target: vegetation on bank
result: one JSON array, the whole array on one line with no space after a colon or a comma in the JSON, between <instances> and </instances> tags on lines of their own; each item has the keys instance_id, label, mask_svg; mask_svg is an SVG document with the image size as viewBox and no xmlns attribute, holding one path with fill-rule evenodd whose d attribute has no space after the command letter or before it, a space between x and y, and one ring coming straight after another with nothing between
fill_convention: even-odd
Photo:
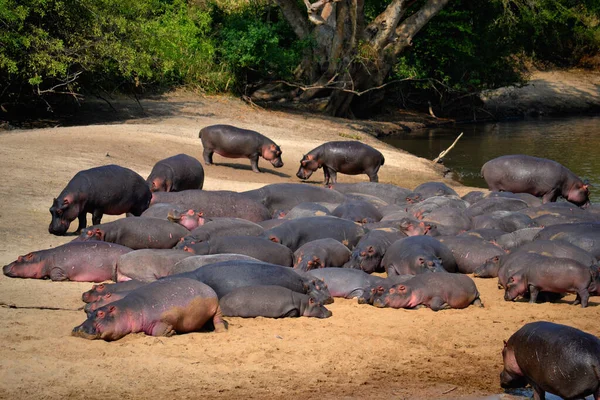
<instances>
[{"instance_id":1,"label":"vegetation on bank","mask_svg":"<svg viewBox=\"0 0 600 400\"><path fill-rule=\"evenodd\" d=\"M317 80L306 72L306 64L320 64L325 70L335 60L319 58L318 26L301 39L282 11L283 0L275 4L266 0L128 0L0 0L0 116L21 104L42 101L50 108L65 102L76 102L80 94L95 95L105 99L115 92L140 94L183 86L206 93L230 92L247 94L249 90L264 82L283 80L300 86L314 84ZM394 57L382 78L383 82L412 79L386 87L407 99L406 93L417 93L419 99L428 98L436 104L450 101L470 92L522 82L526 64L531 62L566 67L589 63L600 53L600 0L490 0L484 1L454 0L441 7L439 13L415 35L410 46ZM349 63L338 68L335 76L352 65L371 65L373 48L359 35L356 46L348 50ZM397 0L365 0L359 20L367 28ZM430 3L423 0L403 2L415 14Z\"/></svg>"}]
</instances>

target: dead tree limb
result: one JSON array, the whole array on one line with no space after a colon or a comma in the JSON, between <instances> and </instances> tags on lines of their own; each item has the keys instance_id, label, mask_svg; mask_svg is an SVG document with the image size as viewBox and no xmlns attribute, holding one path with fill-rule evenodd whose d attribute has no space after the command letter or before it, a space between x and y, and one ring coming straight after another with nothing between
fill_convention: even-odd
<instances>
[{"instance_id":1,"label":"dead tree limb","mask_svg":"<svg viewBox=\"0 0 600 400\"><path fill-rule=\"evenodd\" d=\"M458 141L463 135L464 132L461 132L461 133L452 144L452 145L445 150L440 153L437 158L435 158L432 162L433 164L438 163L440 159L441 159L446 155L448 154L451 149L455 146Z\"/></svg>"}]
</instances>

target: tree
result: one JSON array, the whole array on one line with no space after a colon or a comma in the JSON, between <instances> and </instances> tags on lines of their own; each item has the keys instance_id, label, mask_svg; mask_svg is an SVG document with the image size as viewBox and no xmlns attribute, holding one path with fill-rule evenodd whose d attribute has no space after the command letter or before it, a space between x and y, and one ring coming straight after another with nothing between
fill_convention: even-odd
<instances>
[{"instance_id":1,"label":"tree","mask_svg":"<svg viewBox=\"0 0 600 400\"><path fill-rule=\"evenodd\" d=\"M304 59L295 72L295 77L311 84L295 96L298 100L305 101L326 95L329 99L325 110L329 115L343 117L352 117L358 112L371 108L382 100L384 92L374 89L384 84L398 57L411 43L414 36L438 13L446 6L449 0L429 0L417 2L416 0L394 0L378 15L369 22L365 19L365 0L318 0L314 3L304 0L305 12L301 4L294 0L274 0L300 40L311 38L313 45L305 50Z\"/></svg>"}]
</instances>

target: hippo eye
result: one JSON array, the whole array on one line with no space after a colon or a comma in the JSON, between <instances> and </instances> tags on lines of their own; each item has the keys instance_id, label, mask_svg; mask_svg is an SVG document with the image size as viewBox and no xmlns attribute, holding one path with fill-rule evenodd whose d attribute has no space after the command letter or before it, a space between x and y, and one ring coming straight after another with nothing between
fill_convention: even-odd
<instances>
[{"instance_id":1,"label":"hippo eye","mask_svg":"<svg viewBox=\"0 0 600 400\"><path fill-rule=\"evenodd\" d=\"M101 285L98 285L94 288L99 289L104 289L105 285L103 284L99 284Z\"/></svg>"},{"instance_id":2,"label":"hippo eye","mask_svg":"<svg viewBox=\"0 0 600 400\"><path fill-rule=\"evenodd\" d=\"M58 209L57 211L56 209L56 214L58 215L62 215L63 213L62 209Z\"/></svg>"},{"instance_id":3,"label":"hippo eye","mask_svg":"<svg viewBox=\"0 0 600 400\"><path fill-rule=\"evenodd\" d=\"M103 318L105 317L105 312L103 311L97 311L97 317L102 319Z\"/></svg>"},{"instance_id":4,"label":"hippo eye","mask_svg":"<svg viewBox=\"0 0 600 400\"><path fill-rule=\"evenodd\" d=\"M30 253L26 255L25 258L26 260L30 260L33 259L34 255L33 257L33 253Z\"/></svg>"}]
</instances>

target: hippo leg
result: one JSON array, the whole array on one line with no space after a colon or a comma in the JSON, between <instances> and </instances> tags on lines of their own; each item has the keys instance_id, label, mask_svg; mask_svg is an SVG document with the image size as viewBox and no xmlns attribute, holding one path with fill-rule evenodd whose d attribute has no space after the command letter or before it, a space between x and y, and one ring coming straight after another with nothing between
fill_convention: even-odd
<instances>
[{"instance_id":1,"label":"hippo leg","mask_svg":"<svg viewBox=\"0 0 600 400\"><path fill-rule=\"evenodd\" d=\"M52 281L64 281L68 280L68 278L63 270L59 268L54 268L50 270L49 276Z\"/></svg>"},{"instance_id":2,"label":"hippo leg","mask_svg":"<svg viewBox=\"0 0 600 400\"><path fill-rule=\"evenodd\" d=\"M212 165L213 163L213 150L208 148L204 148L203 153L203 157L206 165Z\"/></svg>"},{"instance_id":3,"label":"hippo leg","mask_svg":"<svg viewBox=\"0 0 600 400\"><path fill-rule=\"evenodd\" d=\"M327 166L323 166L324 175L325 181L325 186L328 186L330 183L330 179L329 168Z\"/></svg>"},{"instance_id":4,"label":"hippo leg","mask_svg":"<svg viewBox=\"0 0 600 400\"><path fill-rule=\"evenodd\" d=\"M555 202L557 199L559 194L557 190L555 189L545 194L542 198L542 203L545 204L549 202Z\"/></svg>"},{"instance_id":5,"label":"hippo leg","mask_svg":"<svg viewBox=\"0 0 600 400\"><path fill-rule=\"evenodd\" d=\"M258 173L262 172L261 171L258 166L258 162L259 156L258 154L255 154L250 157L252 171Z\"/></svg>"},{"instance_id":6,"label":"hippo leg","mask_svg":"<svg viewBox=\"0 0 600 400\"><path fill-rule=\"evenodd\" d=\"M334 185L336 184L337 180L337 175L336 171L328 167L329 173L328 174L330 179L329 179L331 184ZM324 169L327 168L327 167L324 166Z\"/></svg>"},{"instance_id":7,"label":"hippo leg","mask_svg":"<svg viewBox=\"0 0 600 400\"><path fill-rule=\"evenodd\" d=\"M163 321L159 321L153 328L151 332L152 337L153 336L164 336L168 337L172 336L176 333L175 332L172 325L167 323Z\"/></svg>"},{"instance_id":8,"label":"hippo leg","mask_svg":"<svg viewBox=\"0 0 600 400\"><path fill-rule=\"evenodd\" d=\"M437 311L450 308L447 303L445 303L443 299L439 297L433 297L430 303L430 307L432 311Z\"/></svg>"},{"instance_id":9,"label":"hippo leg","mask_svg":"<svg viewBox=\"0 0 600 400\"><path fill-rule=\"evenodd\" d=\"M103 214L101 210L97 209L95 209L92 214L92 223L93 225L97 225L101 223L101 221Z\"/></svg>"},{"instance_id":10,"label":"hippo leg","mask_svg":"<svg viewBox=\"0 0 600 400\"><path fill-rule=\"evenodd\" d=\"M530 381L530 384L534 390L534 400L545 400L545 391L536 384L534 382Z\"/></svg>"},{"instance_id":11,"label":"hippo leg","mask_svg":"<svg viewBox=\"0 0 600 400\"><path fill-rule=\"evenodd\" d=\"M534 286L535 285L529 284L530 299L529 303L533 304L537 303L537 298L539 293L539 289Z\"/></svg>"},{"instance_id":12,"label":"hippo leg","mask_svg":"<svg viewBox=\"0 0 600 400\"><path fill-rule=\"evenodd\" d=\"M84 211L78 215L78 227L76 231L77 235L81 233L81 230L86 228L87 224L86 212Z\"/></svg>"},{"instance_id":13,"label":"hippo leg","mask_svg":"<svg viewBox=\"0 0 600 400\"><path fill-rule=\"evenodd\" d=\"M378 172L380 168L380 166L377 166L375 169L367 173L368 176L370 180L370 182L378 182Z\"/></svg>"},{"instance_id":14,"label":"hippo leg","mask_svg":"<svg viewBox=\"0 0 600 400\"><path fill-rule=\"evenodd\" d=\"M477 306L483 308L484 306L484 305L479 297L472 301L474 302L470 303L475 306Z\"/></svg>"},{"instance_id":15,"label":"hippo leg","mask_svg":"<svg viewBox=\"0 0 600 400\"><path fill-rule=\"evenodd\" d=\"M226 326L223 320L223 316L221 311L220 306L217 306L217 310L213 318L213 323L215 332L217 333L221 333L226 332Z\"/></svg>"},{"instance_id":16,"label":"hippo leg","mask_svg":"<svg viewBox=\"0 0 600 400\"><path fill-rule=\"evenodd\" d=\"M583 308L587 307L589 298L589 293L587 289L583 289L579 291L578 290L577 297L579 298L581 305L582 309ZM577 301L577 300L578 299L574 300Z\"/></svg>"}]
</instances>

